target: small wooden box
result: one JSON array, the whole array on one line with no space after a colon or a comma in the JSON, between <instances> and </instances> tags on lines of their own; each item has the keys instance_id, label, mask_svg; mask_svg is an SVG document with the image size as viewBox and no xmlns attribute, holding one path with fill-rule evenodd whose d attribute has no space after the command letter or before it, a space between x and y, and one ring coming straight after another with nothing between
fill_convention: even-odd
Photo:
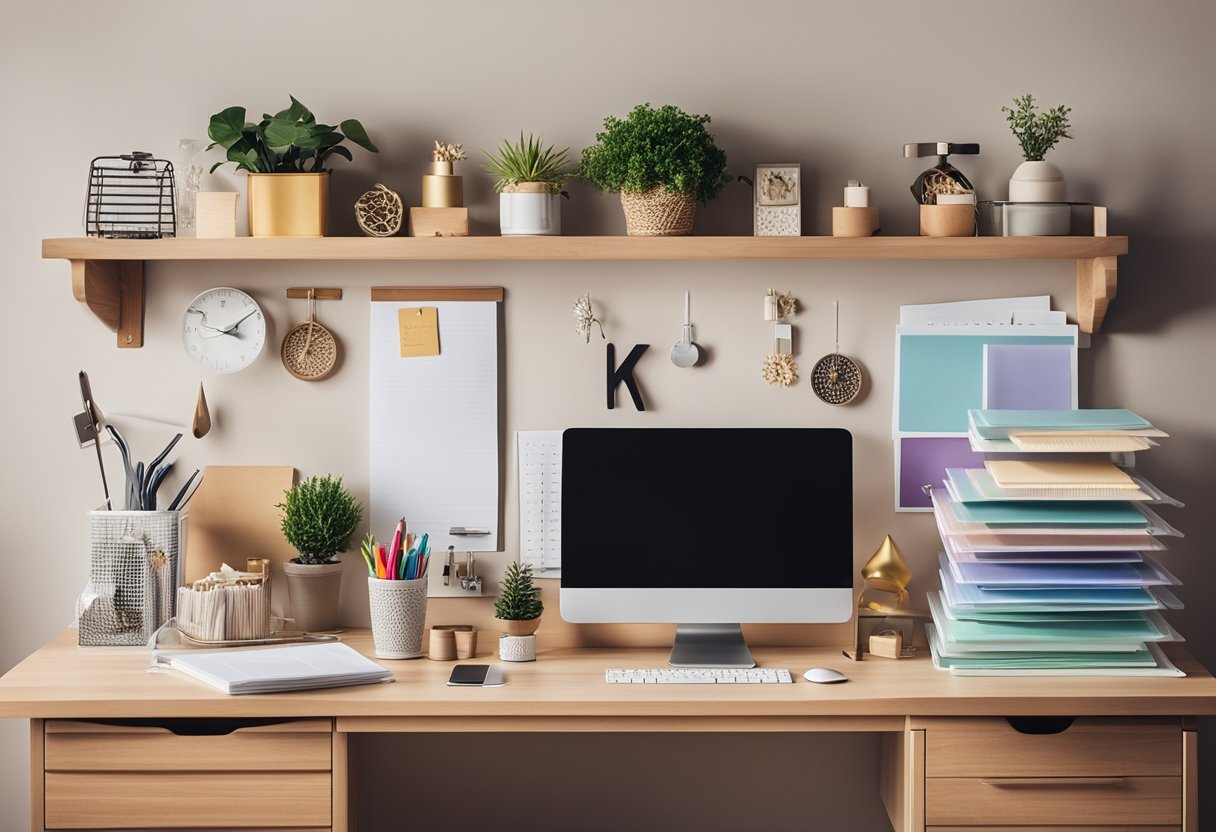
<instances>
[{"instance_id":1,"label":"small wooden box","mask_svg":"<svg viewBox=\"0 0 1216 832\"><path fill-rule=\"evenodd\" d=\"M903 643L903 638L901 633L896 632L888 634L874 634L869 637L869 652L876 656L898 659L902 657Z\"/></svg>"},{"instance_id":2,"label":"small wooden box","mask_svg":"<svg viewBox=\"0 0 1216 832\"><path fill-rule=\"evenodd\" d=\"M197 192L196 197L196 237L201 238L234 238L236 234L236 212L238 192Z\"/></svg>"},{"instance_id":3,"label":"small wooden box","mask_svg":"<svg viewBox=\"0 0 1216 832\"><path fill-rule=\"evenodd\" d=\"M410 207L409 212L408 234L415 237L468 237L468 209L451 207L438 208L426 207Z\"/></svg>"}]
</instances>

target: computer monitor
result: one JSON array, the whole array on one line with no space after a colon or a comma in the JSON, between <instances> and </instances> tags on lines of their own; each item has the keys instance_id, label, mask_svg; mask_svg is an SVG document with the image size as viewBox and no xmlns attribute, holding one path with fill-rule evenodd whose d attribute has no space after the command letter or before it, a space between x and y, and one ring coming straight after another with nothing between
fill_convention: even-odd
<instances>
[{"instance_id":1,"label":"computer monitor","mask_svg":"<svg viewBox=\"0 0 1216 832\"><path fill-rule=\"evenodd\" d=\"M677 667L755 667L740 628L741 623L834 623L848 620L852 612L852 436L847 430L835 428L576 428L563 431L561 515L561 616L574 623L678 623L670 664Z\"/></svg>"}]
</instances>

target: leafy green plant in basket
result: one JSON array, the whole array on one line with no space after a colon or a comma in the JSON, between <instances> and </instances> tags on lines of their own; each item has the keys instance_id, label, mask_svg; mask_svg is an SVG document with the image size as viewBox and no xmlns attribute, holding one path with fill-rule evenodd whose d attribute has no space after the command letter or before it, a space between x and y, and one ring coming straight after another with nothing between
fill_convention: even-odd
<instances>
[{"instance_id":1,"label":"leafy green plant in basket","mask_svg":"<svg viewBox=\"0 0 1216 832\"><path fill-rule=\"evenodd\" d=\"M325 164L332 154L349 160L353 158L350 149L341 143L348 140L373 153L379 151L357 119L348 119L335 126L318 123L314 115L292 95L290 107L274 115L264 114L260 123L247 122L245 107L230 107L211 116L208 133L214 144L225 148L228 160L213 165L212 172L228 161L251 173L320 173L326 171Z\"/></svg>"},{"instance_id":2,"label":"leafy green plant in basket","mask_svg":"<svg viewBox=\"0 0 1216 832\"><path fill-rule=\"evenodd\" d=\"M705 126L712 119L707 115L691 115L670 104L655 109L649 103L636 106L624 120L610 115L604 121L604 130L596 134L596 144L583 150L577 174L599 190L638 194L660 187L671 193L691 196L703 203L713 199L731 178L726 172L726 154L717 145Z\"/></svg>"},{"instance_id":3,"label":"leafy green plant in basket","mask_svg":"<svg viewBox=\"0 0 1216 832\"><path fill-rule=\"evenodd\" d=\"M566 169L569 164L569 148L555 150L553 145L545 146L541 140L531 135L525 137L521 131L518 143L513 143L508 139L504 139L494 153L482 150L486 158L485 169L495 176L494 188L497 193L511 192L524 183L536 183L546 186L550 194L561 194L568 198L569 194L561 189L568 174Z\"/></svg>"},{"instance_id":4,"label":"leafy green plant in basket","mask_svg":"<svg viewBox=\"0 0 1216 832\"><path fill-rule=\"evenodd\" d=\"M342 478L325 475L312 477L295 485L285 493L284 502L275 505L282 511L281 528L285 538L298 552L297 562L306 565L317 565L337 562L336 554L348 550L350 540L362 516L363 507L342 484Z\"/></svg>"}]
</instances>

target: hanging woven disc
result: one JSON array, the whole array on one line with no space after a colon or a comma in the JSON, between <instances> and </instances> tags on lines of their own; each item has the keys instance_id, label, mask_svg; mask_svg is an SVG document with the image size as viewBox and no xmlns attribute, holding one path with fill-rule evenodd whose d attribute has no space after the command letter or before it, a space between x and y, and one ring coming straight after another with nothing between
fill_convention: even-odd
<instances>
[{"instance_id":1,"label":"hanging woven disc","mask_svg":"<svg viewBox=\"0 0 1216 832\"><path fill-rule=\"evenodd\" d=\"M839 302L834 302L835 324L835 348L834 352L821 358L812 369L810 377L811 387L816 396L828 404L843 405L851 402L860 394L863 378L862 372L857 362L839 352Z\"/></svg>"},{"instance_id":2,"label":"hanging woven disc","mask_svg":"<svg viewBox=\"0 0 1216 832\"><path fill-rule=\"evenodd\" d=\"M399 195L382 184L376 184L373 189L363 194L355 204L355 215L358 226L366 235L376 237L388 237L397 233L401 230L404 214L404 205Z\"/></svg>"},{"instance_id":3,"label":"hanging woven disc","mask_svg":"<svg viewBox=\"0 0 1216 832\"><path fill-rule=\"evenodd\" d=\"M860 393L863 378L861 369L851 358L837 352L825 356L818 361L812 370L810 382L813 392L824 402L834 405L843 405L852 402Z\"/></svg>"},{"instance_id":4,"label":"hanging woven disc","mask_svg":"<svg viewBox=\"0 0 1216 832\"><path fill-rule=\"evenodd\" d=\"M308 320L298 324L286 333L281 346L281 360L286 370L295 378L305 381L319 381L325 379L336 369L339 353L339 345L334 335L317 321L315 311L316 300L314 289L308 289Z\"/></svg>"}]
</instances>

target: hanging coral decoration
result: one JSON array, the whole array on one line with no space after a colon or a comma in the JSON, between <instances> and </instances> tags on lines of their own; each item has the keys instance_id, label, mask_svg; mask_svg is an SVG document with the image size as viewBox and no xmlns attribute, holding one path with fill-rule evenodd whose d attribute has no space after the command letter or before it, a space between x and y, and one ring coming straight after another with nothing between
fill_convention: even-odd
<instances>
[{"instance_id":1,"label":"hanging coral decoration","mask_svg":"<svg viewBox=\"0 0 1216 832\"><path fill-rule=\"evenodd\" d=\"M772 353L765 357L762 368L762 376L769 384L787 387L798 380L798 366L792 355L787 353Z\"/></svg>"}]
</instances>

